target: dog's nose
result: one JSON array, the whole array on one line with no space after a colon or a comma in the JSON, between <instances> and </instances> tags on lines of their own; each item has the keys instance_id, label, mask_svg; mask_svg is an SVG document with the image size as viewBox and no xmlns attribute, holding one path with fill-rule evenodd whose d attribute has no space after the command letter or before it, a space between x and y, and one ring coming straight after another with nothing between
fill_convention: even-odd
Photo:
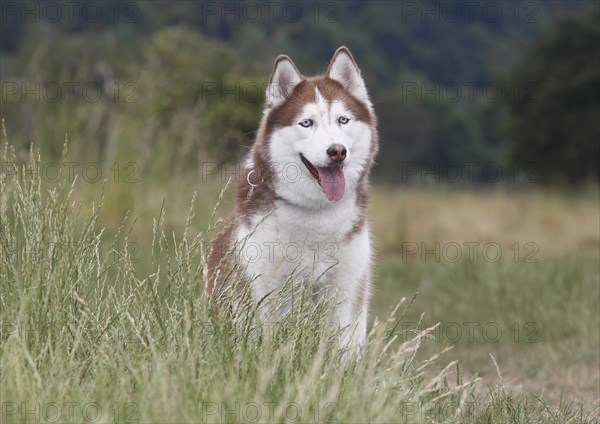
<instances>
[{"instance_id":1,"label":"dog's nose","mask_svg":"<svg viewBox=\"0 0 600 424\"><path fill-rule=\"evenodd\" d=\"M345 160L347 152L346 148L343 145L339 144L333 144L327 149L327 153L331 160L335 162L341 162Z\"/></svg>"}]
</instances>

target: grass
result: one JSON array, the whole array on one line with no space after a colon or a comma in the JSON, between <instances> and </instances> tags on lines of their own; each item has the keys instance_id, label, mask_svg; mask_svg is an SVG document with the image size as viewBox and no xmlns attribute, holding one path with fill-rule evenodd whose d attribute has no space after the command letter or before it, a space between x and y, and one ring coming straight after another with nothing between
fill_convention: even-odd
<instances>
[{"instance_id":1,"label":"grass","mask_svg":"<svg viewBox=\"0 0 600 424\"><path fill-rule=\"evenodd\" d=\"M231 316L203 298L206 250L210 238L212 209L196 201L184 208L176 199L174 207L155 201L150 188L137 187L126 201L139 208L128 217L119 207L108 187L96 206L80 202L86 190L63 182L47 188L39 173L24 173L17 176L0 176L0 279L1 285L0 385L2 400L2 422L263 422L343 422L594 423L598 421L598 397L565 396L562 400L547 399L536 386L531 393L514 391L506 382L521 371L516 360L505 359L523 354L526 344L501 341L498 352L485 340L465 345L465 340L435 342L437 320L443 325L451 321L496 321L503 329L514 323L534 322L540 327L538 348L553 355L564 345L565 357L538 360L544 364L592 364L598 353L598 281L597 256L566 256L556 262L526 263L462 261L453 264L401 259L391 246L379 260L372 326L366 346L358 353L340 351L326 328L328 308L312 308L302 303L277 326L252 319L256 310L234 311ZM487 372L492 363L495 378L477 382L475 374ZM8 145L2 158L5 163L15 161ZM28 167L35 170L41 160L32 154ZM536 364L533 353L525 364ZM420 294L412 303L409 299L419 290ZM147 210L157 210L154 219Z\"/></svg>"},{"instance_id":2,"label":"grass","mask_svg":"<svg viewBox=\"0 0 600 424\"><path fill-rule=\"evenodd\" d=\"M511 260L493 263L481 260L471 263L402 262L387 259L379 264L374 310L383 310L388 303L387 299L419 292L404 321L405 330L414 329L424 313L422 328L439 321L440 327L422 348L423 355L450 346L454 347L447 358L459 360L466 375L478 375L498 384L496 369L488 354L494 355L504 375L504 386L516 392L543 392L548 400L558 405L561 398L584 399L590 404L597 400L600 383L600 336L597 330L600 326L598 260L595 256L573 255L567 257L533 263L515 263Z\"/></svg>"}]
</instances>

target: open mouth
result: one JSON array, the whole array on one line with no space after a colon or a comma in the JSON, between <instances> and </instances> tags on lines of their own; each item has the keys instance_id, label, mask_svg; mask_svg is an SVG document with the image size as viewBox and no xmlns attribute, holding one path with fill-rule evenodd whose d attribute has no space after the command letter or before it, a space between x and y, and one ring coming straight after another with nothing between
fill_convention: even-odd
<instances>
[{"instance_id":1,"label":"open mouth","mask_svg":"<svg viewBox=\"0 0 600 424\"><path fill-rule=\"evenodd\" d=\"M319 182L319 173L316 167L301 154L300 155L301 159L312 176Z\"/></svg>"},{"instance_id":2,"label":"open mouth","mask_svg":"<svg viewBox=\"0 0 600 424\"><path fill-rule=\"evenodd\" d=\"M343 197L345 186L345 180L343 170L341 166L337 165L326 167L316 167L301 154L300 155L301 159L311 175L313 176L327 197L331 201L338 201Z\"/></svg>"}]
</instances>

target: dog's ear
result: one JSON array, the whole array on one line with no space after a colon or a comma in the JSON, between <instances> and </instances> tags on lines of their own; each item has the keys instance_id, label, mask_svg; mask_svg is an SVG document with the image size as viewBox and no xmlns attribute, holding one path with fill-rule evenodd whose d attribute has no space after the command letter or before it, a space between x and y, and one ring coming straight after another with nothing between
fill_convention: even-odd
<instances>
[{"instance_id":1,"label":"dog's ear","mask_svg":"<svg viewBox=\"0 0 600 424\"><path fill-rule=\"evenodd\" d=\"M327 75L328 77L341 83L353 96L370 104L370 102L366 88L359 69L350 52L344 45L336 50L327 70Z\"/></svg>"},{"instance_id":2,"label":"dog's ear","mask_svg":"<svg viewBox=\"0 0 600 424\"><path fill-rule=\"evenodd\" d=\"M300 73L295 65L289 57L285 55L281 55L275 60L266 93L266 107L271 108L278 105L291 95L295 86L305 78Z\"/></svg>"}]
</instances>

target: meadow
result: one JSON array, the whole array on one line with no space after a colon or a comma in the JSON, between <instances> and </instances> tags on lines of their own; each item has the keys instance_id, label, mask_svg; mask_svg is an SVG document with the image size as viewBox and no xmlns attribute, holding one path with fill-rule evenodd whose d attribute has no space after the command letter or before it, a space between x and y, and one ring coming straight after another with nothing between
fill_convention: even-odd
<instances>
[{"instance_id":1,"label":"meadow","mask_svg":"<svg viewBox=\"0 0 600 424\"><path fill-rule=\"evenodd\" d=\"M488 423L598 423L600 410L600 273L600 210L597 186L568 191L538 187L462 187L449 185L390 187L374 185L369 214L377 250L375 289L368 342L359 353L339 351L327 323L328 305L312 307L303 301L278 325L253 321L255 310L234 311L229 315L204 298L205 261L217 221L230 210L232 194L220 176L207 179L201 174L153 180L141 174L128 181L104 168L104 178L92 183L78 174L52 179L41 171L47 163L34 152L26 162L15 156L7 142L3 142L0 206L1 370L2 422L187 423L217 422Z\"/></svg>"}]
</instances>

